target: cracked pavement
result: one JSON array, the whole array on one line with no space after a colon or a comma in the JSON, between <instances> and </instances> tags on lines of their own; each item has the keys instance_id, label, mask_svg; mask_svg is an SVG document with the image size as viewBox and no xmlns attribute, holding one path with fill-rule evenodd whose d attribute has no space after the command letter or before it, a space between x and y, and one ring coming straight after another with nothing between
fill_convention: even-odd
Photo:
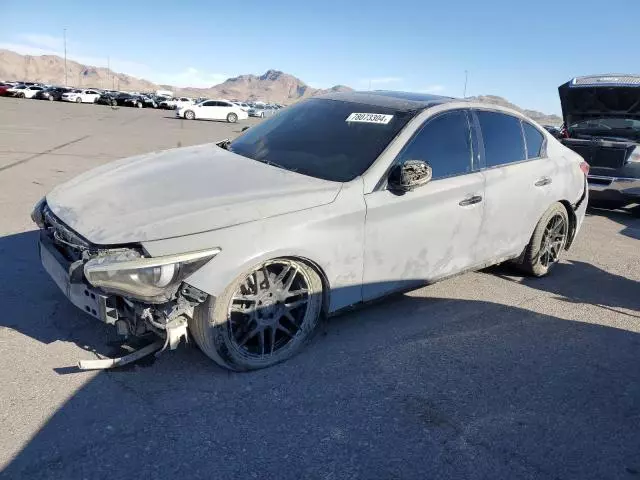
<instances>
[{"instance_id":1,"label":"cracked pavement","mask_svg":"<svg viewBox=\"0 0 640 480\"><path fill-rule=\"evenodd\" d=\"M0 478L51 479L197 478L362 479L460 478L469 479L640 479L640 219L628 212L590 211L574 247L548 278L530 279L502 265L386 299L329 320L306 351L282 365L249 374L235 374L219 369L192 345L118 370L103 372L79 372L74 367L79 359L117 352L116 333L71 306L39 266L34 228L28 216L34 203L55 185L109 160L157 149L214 141L237 135L244 124L178 121L168 112L2 98L0 102L0 295L4 306L0 322L0 469Z\"/></svg>"}]
</instances>

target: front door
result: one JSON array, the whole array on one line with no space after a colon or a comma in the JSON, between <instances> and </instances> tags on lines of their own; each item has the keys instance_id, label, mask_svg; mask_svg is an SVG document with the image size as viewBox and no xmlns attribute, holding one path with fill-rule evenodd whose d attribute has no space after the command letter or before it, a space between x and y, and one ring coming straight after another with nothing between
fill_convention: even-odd
<instances>
[{"instance_id":1,"label":"front door","mask_svg":"<svg viewBox=\"0 0 640 480\"><path fill-rule=\"evenodd\" d=\"M377 190L365 195L366 212L363 295L365 301L393 291L408 288L416 284L441 278L465 270L477 263L476 241L481 228L483 217L484 178L474 160L475 140L470 124L470 114L464 110L455 110L442 113L428 120L402 150L395 162L400 163L410 160L424 160L432 166L433 176L430 182L412 191L401 194L395 193L386 188Z\"/></svg>"}]
</instances>

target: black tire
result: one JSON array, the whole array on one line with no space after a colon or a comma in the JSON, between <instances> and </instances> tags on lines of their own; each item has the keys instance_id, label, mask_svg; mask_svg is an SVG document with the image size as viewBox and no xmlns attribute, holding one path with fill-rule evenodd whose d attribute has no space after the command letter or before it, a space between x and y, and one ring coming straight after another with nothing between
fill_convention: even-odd
<instances>
[{"instance_id":1,"label":"black tire","mask_svg":"<svg viewBox=\"0 0 640 480\"><path fill-rule=\"evenodd\" d=\"M191 110L187 110L184 114L184 118L190 120L194 120L195 118L195 113Z\"/></svg>"},{"instance_id":2,"label":"black tire","mask_svg":"<svg viewBox=\"0 0 640 480\"><path fill-rule=\"evenodd\" d=\"M74 101L77 103L82 103L82 99L79 97Z\"/></svg>"},{"instance_id":3,"label":"black tire","mask_svg":"<svg viewBox=\"0 0 640 480\"><path fill-rule=\"evenodd\" d=\"M269 367L286 360L301 351L312 338L323 316L323 286L321 278L315 270L305 263L289 259L275 259L253 268L236 278L218 298L210 298L195 309L194 316L189 322L190 331L196 343L204 353L222 367L235 371L247 371ZM232 303L238 301L236 296L247 284L249 277L264 271L263 267L270 268L274 266L289 265L294 268L294 276L301 275L307 287L306 300L304 313L300 312L299 324L293 324L296 330L294 335L281 334L278 340L276 336L280 330L280 322L284 319L286 314L271 314L271 318L278 318L277 327L260 326L259 320L246 320L245 330L233 332L244 326L233 315L240 315L242 319L245 314L230 310ZM238 335L262 342L262 354L250 352L246 346L240 347L238 339ZM265 353L265 339L268 335L273 335L269 341L272 352ZM256 331L262 329L260 335L254 333L250 338L246 331ZM269 271L268 282L275 282L276 278ZM262 285L265 277L253 276ZM272 304L265 309L273 308ZM281 346L276 347L277 341ZM257 306L255 312L260 311Z\"/></svg>"},{"instance_id":4,"label":"black tire","mask_svg":"<svg viewBox=\"0 0 640 480\"><path fill-rule=\"evenodd\" d=\"M238 119L238 118L237 114L233 113L229 113L227 116L227 122L230 123L236 123Z\"/></svg>"},{"instance_id":5,"label":"black tire","mask_svg":"<svg viewBox=\"0 0 640 480\"><path fill-rule=\"evenodd\" d=\"M534 276L539 277L546 275L559 259L566 246L568 238L570 226L568 213L564 205L558 202L552 205L545 213L539 221L535 229L531 239L524 253L522 261L520 265L526 272ZM549 237L551 225L555 222L561 222L562 226L562 240L555 237L553 242L557 247L548 252L546 247L549 245L550 239ZM556 252L555 256L552 252Z\"/></svg>"},{"instance_id":6,"label":"black tire","mask_svg":"<svg viewBox=\"0 0 640 480\"><path fill-rule=\"evenodd\" d=\"M116 100L111 100L110 105L113 107L117 106L118 104Z\"/></svg>"},{"instance_id":7,"label":"black tire","mask_svg":"<svg viewBox=\"0 0 640 480\"><path fill-rule=\"evenodd\" d=\"M16 95L18 96L16 97L21 98L25 98L25 94L24 93L20 93Z\"/></svg>"}]
</instances>

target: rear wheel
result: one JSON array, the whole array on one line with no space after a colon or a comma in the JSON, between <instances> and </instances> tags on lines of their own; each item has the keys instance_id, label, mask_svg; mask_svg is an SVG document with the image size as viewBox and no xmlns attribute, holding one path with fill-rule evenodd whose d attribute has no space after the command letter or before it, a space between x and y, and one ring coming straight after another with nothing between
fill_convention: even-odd
<instances>
[{"instance_id":1,"label":"rear wheel","mask_svg":"<svg viewBox=\"0 0 640 480\"><path fill-rule=\"evenodd\" d=\"M565 206L560 203L555 203L547 210L538 223L535 229L529 244L526 249L521 266L529 273L538 277L546 275L555 263L559 261L562 252L566 246L569 232L569 218Z\"/></svg>"},{"instance_id":2,"label":"rear wheel","mask_svg":"<svg viewBox=\"0 0 640 480\"><path fill-rule=\"evenodd\" d=\"M189 120L194 120L195 118L195 114L193 111L189 110L187 110L184 115L185 118Z\"/></svg>"},{"instance_id":3,"label":"rear wheel","mask_svg":"<svg viewBox=\"0 0 640 480\"><path fill-rule=\"evenodd\" d=\"M220 365L231 370L242 371L264 368L286 360L300 351L311 338L321 318L323 285L320 277L313 268L302 262L284 258L268 261L248 271L234 280L220 296L214 299L210 297L205 303L197 307L189 324L190 329L196 342L203 352Z\"/></svg>"},{"instance_id":4,"label":"rear wheel","mask_svg":"<svg viewBox=\"0 0 640 480\"><path fill-rule=\"evenodd\" d=\"M24 93L20 93L16 95L18 96L16 97L21 98L25 98L25 94Z\"/></svg>"},{"instance_id":5,"label":"rear wheel","mask_svg":"<svg viewBox=\"0 0 640 480\"><path fill-rule=\"evenodd\" d=\"M238 118L237 114L233 113L229 113L227 116L227 121L230 123L236 123L238 119Z\"/></svg>"}]
</instances>

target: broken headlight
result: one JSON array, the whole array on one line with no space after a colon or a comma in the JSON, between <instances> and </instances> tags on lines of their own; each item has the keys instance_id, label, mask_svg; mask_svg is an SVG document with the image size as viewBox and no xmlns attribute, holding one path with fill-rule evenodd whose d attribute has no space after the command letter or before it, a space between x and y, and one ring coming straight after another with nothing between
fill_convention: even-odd
<instances>
[{"instance_id":1,"label":"broken headlight","mask_svg":"<svg viewBox=\"0 0 640 480\"><path fill-rule=\"evenodd\" d=\"M131 297L152 303L160 303L170 300L177 287L183 280L201 267L220 252L219 248L177 255L148 258L137 256L137 252L129 251L124 251L94 258L88 261L84 267L84 273L89 283L108 292Z\"/></svg>"}]
</instances>

